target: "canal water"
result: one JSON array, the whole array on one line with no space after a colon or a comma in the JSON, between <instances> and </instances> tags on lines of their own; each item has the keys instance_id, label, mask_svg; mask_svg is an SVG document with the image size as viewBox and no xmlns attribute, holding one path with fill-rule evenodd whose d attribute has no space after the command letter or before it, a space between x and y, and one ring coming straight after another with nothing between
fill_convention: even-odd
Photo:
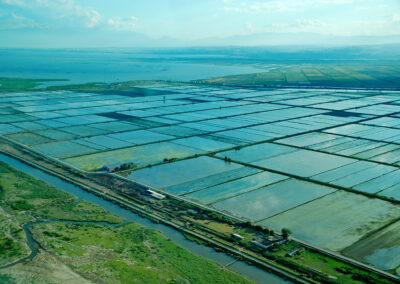
<instances>
[{"instance_id":1,"label":"canal water","mask_svg":"<svg viewBox=\"0 0 400 284\"><path fill-rule=\"evenodd\" d=\"M84 200L93 203L122 218L127 222L136 222L146 227L160 231L163 235L177 244L195 254L211 260L221 265L226 265L234 261L234 258L222 252L218 252L211 248L188 240L178 231L166 225L155 223L115 204L105 200L57 177L48 174L38 169L32 167L6 155L0 154L0 161L4 162L15 168L49 184L61 190L76 196L80 200ZM229 266L229 269L238 272L259 283L277 284L290 282L256 267L249 265L245 262L241 261L237 261Z\"/></svg>"}]
</instances>

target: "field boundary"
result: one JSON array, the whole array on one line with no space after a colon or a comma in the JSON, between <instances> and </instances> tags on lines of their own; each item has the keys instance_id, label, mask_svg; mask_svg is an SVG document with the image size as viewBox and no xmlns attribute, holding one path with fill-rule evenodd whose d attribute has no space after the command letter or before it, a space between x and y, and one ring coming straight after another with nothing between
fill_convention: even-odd
<instances>
[{"instance_id":1,"label":"field boundary","mask_svg":"<svg viewBox=\"0 0 400 284\"><path fill-rule=\"evenodd\" d=\"M252 256L230 247L224 244L201 235L186 228L169 221L135 206L130 202L119 196L111 195L108 193L103 192L85 184L74 180L35 163L26 160L20 157L6 151L0 150L3 153L19 160L32 166L40 169L50 174L72 183L84 189L89 192L97 195L107 200L116 202L129 207L136 212L142 214L151 220L157 220L182 232L187 233L202 240L217 246L230 252L243 257L259 265L265 264L267 269L280 269L262 261ZM313 250L325 255L374 273L396 282L400 282L400 277L390 273L368 265L319 247L297 238L292 237L293 240ZM166 194L166 192L142 183L113 174L109 174L115 177L136 185L141 185L152 189L159 193ZM224 212L220 212L206 206L200 205L205 209L216 212L231 218L231 217ZM11 144L15 144L22 147L29 152L31 152L30 148L10 140ZM183 198L176 198L174 194L169 194L172 198L191 203L191 202ZM32 151L47 161L48 157L40 153ZM71 167L54 158L54 162L59 163L63 166ZM88 173L77 168L72 168L75 170L82 173ZM298 283L309 283L299 278L300 281L295 281ZM242 222L244 221L236 217L232 217L236 220ZM288 272L281 270L285 273L281 276L285 277ZM290 274L291 275L286 277L298 277ZM191 204L198 206L195 202ZM0 138L4 138L1 134ZM4 139L8 141L10 139Z\"/></svg>"}]
</instances>

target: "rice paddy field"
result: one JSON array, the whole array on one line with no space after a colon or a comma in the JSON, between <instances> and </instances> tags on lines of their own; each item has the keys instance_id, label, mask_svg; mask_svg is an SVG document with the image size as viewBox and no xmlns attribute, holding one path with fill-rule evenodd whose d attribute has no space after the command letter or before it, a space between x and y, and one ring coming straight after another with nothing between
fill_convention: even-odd
<instances>
[{"instance_id":1,"label":"rice paddy field","mask_svg":"<svg viewBox=\"0 0 400 284\"><path fill-rule=\"evenodd\" d=\"M106 166L112 167L132 162L135 168L120 174L160 190L169 192L252 222L278 230L289 227L294 236L321 247L338 252L383 269L400 274L400 229L400 92L315 89L271 89L220 87L201 85L162 85L157 84L133 88L129 91L112 94L63 91L43 91L3 94L0 98L0 135L84 171L99 171Z\"/></svg>"},{"instance_id":2,"label":"rice paddy field","mask_svg":"<svg viewBox=\"0 0 400 284\"><path fill-rule=\"evenodd\" d=\"M315 87L320 86L345 87L352 87L393 88L399 88L399 67L397 63L391 64L376 61L368 63L366 59L364 62L356 62L352 60L345 62L319 62L290 62L293 64L282 64L279 62L270 65L270 69L268 71L249 74L232 75L213 78L206 80L210 82L238 84L248 85L249 84L260 84L274 86L311 86ZM279 60L280 56L277 54L275 59ZM352 58L355 58L353 53ZM326 100L327 104L330 101Z\"/></svg>"}]
</instances>

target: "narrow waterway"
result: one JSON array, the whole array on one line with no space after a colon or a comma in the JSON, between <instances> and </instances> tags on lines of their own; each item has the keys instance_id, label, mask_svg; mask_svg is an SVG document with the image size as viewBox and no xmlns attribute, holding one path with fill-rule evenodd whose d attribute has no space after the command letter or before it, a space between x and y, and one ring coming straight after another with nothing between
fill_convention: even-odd
<instances>
[{"instance_id":1,"label":"narrow waterway","mask_svg":"<svg viewBox=\"0 0 400 284\"><path fill-rule=\"evenodd\" d=\"M93 203L122 218L127 222L136 222L146 227L160 231L164 236L173 241L180 246L190 251L195 254L211 260L223 266L233 262L234 258L222 252L217 252L212 248L188 240L178 231L166 225L155 223L115 204L105 200L57 177L48 174L40 170L27 165L15 159L0 153L0 161L4 162L15 168L49 184L61 190L76 196L80 200L84 200ZM291 283L275 275L267 272L254 266L249 265L245 262L241 261L237 261L228 267L229 269L238 272L259 283L277 284L280 283ZM30 234L27 236L31 238Z\"/></svg>"},{"instance_id":2,"label":"narrow waterway","mask_svg":"<svg viewBox=\"0 0 400 284\"><path fill-rule=\"evenodd\" d=\"M107 222L97 221L73 221L67 220L51 219L49 220L33 222L26 223L23 227L23 229L27 237L27 239L28 245L31 251L31 253L27 256L12 263L7 264L2 266L0 266L0 269L3 269L8 268L20 263L24 263L24 262L33 260L37 255L39 252L39 244L34 238L30 230L30 228L36 225L41 224L56 222L61 223L68 223L83 224L87 223L100 225L115 226L121 225L127 222L125 220L121 223L116 224L112 224Z\"/></svg>"}]
</instances>

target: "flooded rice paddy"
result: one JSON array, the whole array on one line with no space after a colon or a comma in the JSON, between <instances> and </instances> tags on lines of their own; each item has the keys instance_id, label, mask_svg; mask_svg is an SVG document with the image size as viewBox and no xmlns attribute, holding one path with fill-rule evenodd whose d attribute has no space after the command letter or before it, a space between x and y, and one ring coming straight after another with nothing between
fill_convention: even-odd
<instances>
[{"instance_id":1,"label":"flooded rice paddy","mask_svg":"<svg viewBox=\"0 0 400 284\"><path fill-rule=\"evenodd\" d=\"M378 235L400 217L400 165L400 93L375 91L272 89L235 88L191 85L147 85L126 93L108 94L60 91L5 94L0 98L0 134L39 152L86 171L98 171L105 166L117 166L123 163L133 163L137 168L123 175L153 187L170 192L253 222L279 230L285 227L290 228L295 236L322 247L343 253L385 269L396 269L400 264L400 259L391 257L398 252L399 242L382 242L390 234L399 234L397 229ZM356 249L362 240L376 235L375 245L361 255Z\"/></svg>"}]
</instances>

